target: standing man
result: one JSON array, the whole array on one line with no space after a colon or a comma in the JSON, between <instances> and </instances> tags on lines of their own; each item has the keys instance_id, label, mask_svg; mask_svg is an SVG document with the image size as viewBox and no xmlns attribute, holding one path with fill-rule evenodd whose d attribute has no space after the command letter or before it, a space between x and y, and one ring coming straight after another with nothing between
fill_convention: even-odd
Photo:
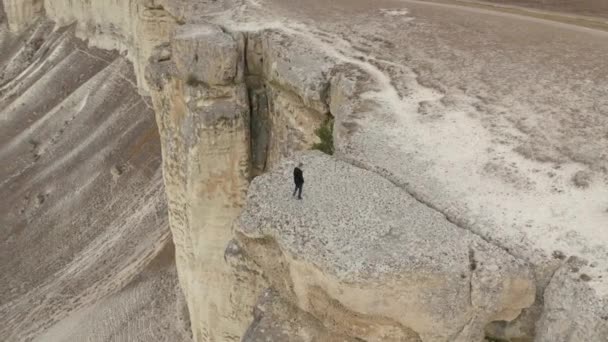
<instances>
[{"instance_id":1,"label":"standing man","mask_svg":"<svg viewBox=\"0 0 608 342\"><path fill-rule=\"evenodd\" d=\"M302 189L304 182L303 172L301 168L302 168L303 164L299 163L297 167L295 167L293 173L294 175L295 189L293 193L292 197L296 195L296 192L298 192L298 199L302 199L301 195L302 193Z\"/></svg>"}]
</instances>

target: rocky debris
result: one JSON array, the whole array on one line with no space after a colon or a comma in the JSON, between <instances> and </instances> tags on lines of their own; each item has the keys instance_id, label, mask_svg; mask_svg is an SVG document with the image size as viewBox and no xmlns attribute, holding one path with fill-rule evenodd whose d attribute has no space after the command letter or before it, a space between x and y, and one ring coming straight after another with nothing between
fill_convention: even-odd
<instances>
[{"instance_id":1,"label":"rocky debris","mask_svg":"<svg viewBox=\"0 0 608 342\"><path fill-rule=\"evenodd\" d=\"M340 311L344 317L359 317L361 329L351 329L349 320L333 321L335 331L366 340L397 340L418 335L422 341L480 341L484 335L484 327L494 320L514 320L522 310L532 304L535 294L534 280L526 264L468 231L461 229L447 221L444 216L418 202L404 191L378 175L335 160L318 151L298 155L295 161L284 162L275 170L254 180L250 187L247 205L233 227L241 234L244 248L260 266L269 280L285 299L324 322L335 319ZM304 201L291 199L291 172L296 161L304 163ZM278 252L272 248L278 249L283 261L265 259ZM314 301L323 298L324 307ZM286 269L276 268L283 263ZM262 243L269 240L275 243Z\"/></svg>"}]
</instances>

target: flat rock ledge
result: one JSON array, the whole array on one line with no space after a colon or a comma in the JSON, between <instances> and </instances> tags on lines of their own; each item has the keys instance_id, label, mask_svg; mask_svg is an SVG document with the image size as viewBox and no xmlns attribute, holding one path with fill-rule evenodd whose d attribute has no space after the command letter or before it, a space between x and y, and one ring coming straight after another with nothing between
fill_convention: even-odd
<instances>
[{"instance_id":1,"label":"flat rock ledge","mask_svg":"<svg viewBox=\"0 0 608 342\"><path fill-rule=\"evenodd\" d=\"M234 227L239 245L246 256L258 266L271 287L284 301L318 321L335 334L372 341L483 341L485 327L493 321L511 321L534 302L536 289L533 276L526 263L513 257L504 250L451 223L440 213L418 202L406 192L379 175L337 160L319 152L305 152L294 159L285 161L272 171L254 179L250 187L246 206ZM292 169L297 162L303 162L305 181L302 201L292 197Z\"/></svg>"}]
</instances>

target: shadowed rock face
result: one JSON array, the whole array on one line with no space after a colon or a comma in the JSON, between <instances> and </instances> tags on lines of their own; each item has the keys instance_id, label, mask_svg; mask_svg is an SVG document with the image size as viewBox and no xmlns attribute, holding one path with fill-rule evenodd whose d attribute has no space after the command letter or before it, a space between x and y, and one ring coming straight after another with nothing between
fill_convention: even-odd
<instances>
[{"instance_id":1,"label":"shadowed rock face","mask_svg":"<svg viewBox=\"0 0 608 342\"><path fill-rule=\"evenodd\" d=\"M179 341L189 339L188 318L178 285L167 218L167 210L160 166L160 140L152 111L137 91L132 65L116 53L91 49L74 37L73 29L65 28L54 31L52 24L42 22L17 36L8 34L4 24L0 30L0 315L0 338L4 341L41 341L110 340L147 341L161 339Z\"/></svg>"}]
</instances>

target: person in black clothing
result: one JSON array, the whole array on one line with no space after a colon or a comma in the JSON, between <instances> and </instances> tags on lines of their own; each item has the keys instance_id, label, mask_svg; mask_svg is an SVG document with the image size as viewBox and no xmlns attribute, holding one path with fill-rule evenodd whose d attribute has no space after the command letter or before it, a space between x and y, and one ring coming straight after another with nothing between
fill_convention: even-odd
<instances>
[{"instance_id":1,"label":"person in black clothing","mask_svg":"<svg viewBox=\"0 0 608 342\"><path fill-rule=\"evenodd\" d=\"M302 193L302 189L304 182L303 172L301 168L302 168L303 164L299 163L297 167L295 167L293 173L294 175L295 189L293 193L292 197L296 195L296 191L298 194L298 199L302 199L301 195Z\"/></svg>"}]
</instances>

